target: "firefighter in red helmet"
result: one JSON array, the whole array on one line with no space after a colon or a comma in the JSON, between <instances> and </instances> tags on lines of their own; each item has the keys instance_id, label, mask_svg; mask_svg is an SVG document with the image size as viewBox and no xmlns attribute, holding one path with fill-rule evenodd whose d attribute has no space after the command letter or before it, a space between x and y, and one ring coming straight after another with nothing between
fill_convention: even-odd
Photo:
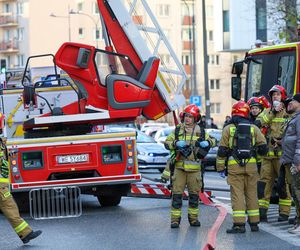
<instances>
[{"instance_id":1,"label":"firefighter in red helmet","mask_svg":"<svg viewBox=\"0 0 300 250\"><path fill-rule=\"evenodd\" d=\"M217 154L217 170L220 174L221 177L225 178L225 164L227 161L227 167L228 177L227 181L230 186L233 215L233 227L227 230L227 233L245 233L246 229L245 228L246 216L248 216L248 221L251 227L251 231L255 232L259 230L258 226L259 220L259 209L257 195L257 187L258 175L256 167L256 155L259 154L263 155L267 153L266 139L258 128L249 122L249 113L250 109L247 103L243 101L239 101L232 106L232 122L224 127Z\"/></svg>"},{"instance_id":2,"label":"firefighter in red helmet","mask_svg":"<svg viewBox=\"0 0 300 250\"><path fill-rule=\"evenodd\" d=\"M174 168L174 173L171 178L173 183L172 192L171 219L171 228L178 228L181 220L182 195L186 186L188 187L189 197L188 218L190 225L197 227L201 225L198 219L198 214L199 192L201 189L201 159L203 159L211 147L215 146L215 139L212 138L202 129L197 124L201 117L199 108L196 105L192 104L186 107L183 112L183 120L167 138L165 142L165 146L168 150L175 151Z\"/></svg>"},{"instance_id":3,"label":"firefighter in red helmet","mask_svg":"<svg viewBox=\"0 0 300 250\"><path fill-rule=\"evenodd\" d=\"M2 212L25 245L27 243L31 240L39 236L43 232L39 230L35 231L34 232L28 224L24 219L20 217L19 210L9 190L10 167L9 166L8 155L6 145L6 141L3 136L4 120L4 114L0 113L0 156L0 208Z\"/></svg>"},{"instance_id":4,"label":"firefighter in red helmet","mask_svg":"<svg viewBox=\"0 0 300 250\"><path fill-rule=\"evenodd\" d=\"M280 156L282 155L281 140L283 134L288 120L289 120L290 116L286 111L285 107L283 102L286 100L287 96L285 88L279 85L274 85L269 91L268 95L269 95L271 102L271 107L264 110L256 119L255 124L260 127L264 126L268 126L267 138L269 150L267 155L262 160L262 166L260 176L260 180L258 183L258 194L260 209L260 220L267 222L267 213L269 206L272 189L275 179L279 177L280 167ZM291 204L291 196L286 184L284 184L279 190L279 214L278 221L287 221L289 216Z\"/></svg>"}]
</instances>

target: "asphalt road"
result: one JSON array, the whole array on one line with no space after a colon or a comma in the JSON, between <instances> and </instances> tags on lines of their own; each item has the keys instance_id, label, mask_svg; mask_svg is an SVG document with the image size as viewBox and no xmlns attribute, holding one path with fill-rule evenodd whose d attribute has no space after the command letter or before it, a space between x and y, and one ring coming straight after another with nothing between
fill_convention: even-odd
<instances>
[{"instance_id":1,"label":"asphalt road","mask_svg":"<svg viewBox=\"0 0 300 250\"><path fill-rule=\"evenodd\" d=\"M193 228L189 226L187 219L187 201L184 201L182 222L179 229L171 229L170 225L169 212L170 200L164 199L156 199L125 197L119 206L112 208L104 208L100 206L96 198L91 196L82 195L83 207L82 217L75 218L46 220L34 220L29 218L29 214L23 214L23 216L34 229L39 229L43 230L43 235L24 246L15 234L3 215L0 215L0 223L1 227L0 240L0 249L109 249L128 249L132 250L137 249L202 249L207 239L207 232L212 226L218 215L218 210L214 208L200 205L200 220L202 224L200 228ZM248 227L245 235L229 235L225 233L226 229L232 225L230 213L228 214L219 232L217 239L217 249L225 250L230 249L268 249L277 250L289 249L293 250L300 249L300 245L296 246L291 244L286 240L281 239L272 233L262 230L258 233L251 233ZM220 185L222 182L226 188L226 181L219 178L216 172L211 172L207 174L207 180L210 185ZM153 177L160 174L149 171L146 174Z\"/></svg>"}]
</instances>

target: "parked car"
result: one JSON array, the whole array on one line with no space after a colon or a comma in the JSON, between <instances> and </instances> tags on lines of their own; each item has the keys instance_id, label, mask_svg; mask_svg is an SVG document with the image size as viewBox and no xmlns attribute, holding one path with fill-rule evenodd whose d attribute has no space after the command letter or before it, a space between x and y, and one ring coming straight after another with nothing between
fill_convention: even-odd
<instances>
[{"instance_id":1,"label":"parked car","mask_svg":"<svg viewBox=\"0 0 300 250\"><path fill-rule=\"evenodd\" d=\"M173 127L168 127L159 129L156 133L154 137L155 141L159 143L163 144L169 134L175 130L175 126L171 126Z\"/></svg>"},{"instance_id":2,"label":"parked car","mask_svg":"<svg viewBox=\"0 0 300 250\"><path fill-rule=\"evenodd\" d=\"M165 169L166 163L170 156L170 151L165 149L163 145L158 143L151 137L140 131L130 127L122 125L107 125L105 131L108 132L112 132L133 131L137 131L137 137L136 141L137 145L137 153L138 163L139 169L158 169L161 173Z\"/></svg>"},{"instance_id":3,"label":"parked car","mask_svg":"<svg viewBox=\"0 0 300 250\"><path fill-rule=\"evenodd\" d=\"M142 123L141 130L143 132L147 131L146 130L146 129L151 128L159 128L157 129L167 127L169 126L168 123L162 123L152 122L148 122L143 124Z\"/></svg>"},{"instance_id":4,"label":"parked car","mask_svg":"<svg viewBox=\"0 0 300 250\"><path fill-rule=\"evenodd\" d=\"M213 166L215 171L216 169L216 160L218 148L219 143L221 139L222 134L222 130L216 129L206 129L206 131L209 135L217 140L217 146L211 148L208 153L202 161L202 166L206 168L209 166Z\"/></svg>"},{"instance_id":5,"label":"parked car","mask_svg":"<svg viewBox=\"0 0 300 250\"><path fill-rule=\"evenodd\" d=\"M137 131L137 152L139 169L158 169L162 173L166 165L166 163L170 156L170 151L165 149L163 145L159 143L158 143L151 137L140 131Z\"/></svg>"}]
</instances>

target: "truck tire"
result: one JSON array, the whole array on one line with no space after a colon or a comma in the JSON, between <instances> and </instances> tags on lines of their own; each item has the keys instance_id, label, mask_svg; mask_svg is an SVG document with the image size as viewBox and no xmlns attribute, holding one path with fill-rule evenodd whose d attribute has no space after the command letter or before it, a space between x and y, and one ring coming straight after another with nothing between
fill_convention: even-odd
<instances>
[{"instance_id":1,"label":"truck tire","mask_svg":"<svg viewBox=\"0 0 300 250\"><path fill-rule=\"evenodd\" d=\"M100 205L104 207L115 206L119 205L119 204L121 200L121 195L113 195L109 196L99 195L97 197L100 204Z\"/></svg>"}]
</instances>

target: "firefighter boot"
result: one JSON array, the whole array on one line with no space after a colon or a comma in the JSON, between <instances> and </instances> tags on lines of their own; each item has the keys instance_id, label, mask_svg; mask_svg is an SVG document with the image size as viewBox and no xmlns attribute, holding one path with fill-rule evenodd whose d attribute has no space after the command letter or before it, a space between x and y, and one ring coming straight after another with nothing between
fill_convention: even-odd
<instances>
[{"instance_id":1,"label":"firefighter boot","mask_svg":"<svg viewBox=\"0 0 300 250\"><path fill-rule=\"evenodd\" d=\"M38 231L33 231L28 234L27 236L22 239L23 243L25 244L29 242L29 241L34 239L39 236L42 232L41 230L36 230Z\"/></svg>"},{"instance_id":2,"label":"firefighter boot","mask_svg":"<svg viewBox=\"0 0 300 250\"><path fill-rule=\"evenodd\" d=\"M227 229L226 232L226 233L231 234L244 233L246 232L245 225L246 224L242 224L234 223L232 228L231 229Z\"/></svg>"},{"instance_id":3,"label":"firefighter boot","mask_svg":"<svg viewBox=\"0 0 300 250\"><path fill-rule=\"evenodd\" d=\"M251 232L258 232L259 230L258 223L250 223Z\"/></svg>"},{"instance_id":4,"label":"firefighter boot","mask_svg":"<svg viewBox=\"0 0 300 250\"><path fill-rule=\"evenodd\" d=\"M279 222L288 221L289 217L288 215L283 214L279 214L278 221Z\"/></svg>"},{"instance_id":5,"label":"firefighter boot","mask_svg":"<svg viewBox=\"0 0 300 250\"><path fill-rule=\"evenodd\" d=\"M171 220L171 228L179 228L181 218L175 220Z\"/></svg>"},{"instance_id":6,"label":"firefighter boot","mask_svg":"<svg viewBox=\"0 0 300 250\"><path fill-rule=\"evenodd\" d=\"M200 227L201 225L200 220L199 222L198 218L194 218L190 216L188 216L188 220L190 224L190 226L195 227Z\"/></svg>"},{"instance_id":7,"label":"firefighter boot","mask_svg":"<svg viewBox=\"0 0 300 250\"><path fill-rule=\"evenodd\" d=\"M268 222L267 215L267 209L261 208L259 209L260 217L260 222Z\"/></svg>"}]
</instances>

